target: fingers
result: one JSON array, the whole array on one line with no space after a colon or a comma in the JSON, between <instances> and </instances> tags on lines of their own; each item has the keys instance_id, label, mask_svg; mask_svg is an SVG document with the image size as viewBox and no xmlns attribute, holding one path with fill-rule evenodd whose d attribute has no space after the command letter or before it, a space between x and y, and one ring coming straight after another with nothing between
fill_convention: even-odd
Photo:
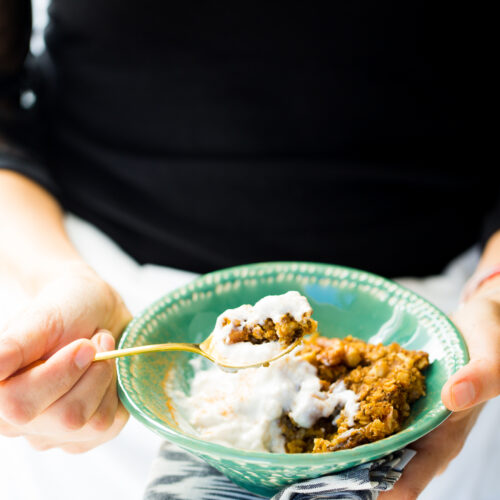
<instances>
[{"instance_id":1,"label":"fingers","mask_svg":"<svg viewBox=\"0 0 500 500\"><path fill-rule=\"evenodd\" d=\"M92 363L96 351L112 350L115 344L113 336L107 331L101 330L90 340L78 340L60 350L45 362L18 374L0 383L0 434L7 436L24 435L33 447L39 451L59 447L71 453L80 453L91 449L115 437L121 430L128 419L128 414L118 400L116 388L116 375L113 360Z\"/></svg>"},{"instance_id":2,"label":"fingers","mask_svg":"<svg viewBox=\"0 0 500 500\"><path fill-rule=\"evenodd\" d=\"M45 286L29 307L10 321L6 329L0 333L0 381L7 379L20 369L41 358L50 356L66 345L79 338L90 338L99 326L107 328L117 339L130 320L131 316L123 301L110 285L98 278L92 270L77 275L71 274L62 276Z\"/></svg>"},{"instance_id":3,"label":"fingers","mask_svg":"<svg viewBox=\"0 0 500 500\"><path fill-rule=\"evenodd\" d=\"M498 304L482 300L472 301L456 314L454 320L466 339L469 350L471 361L450 378L442 389L442 400L446 407L453 411L463 410L500 395L500 308Z\"/></svg>"},{"instance_id":4,"label":"fingers","mask_svg":"<svg viewBox=\"0 0 500 500\"><path fill-rule=\"evenodd\" d=\"M92 362L96 352L94 344L88 340L82 339L74 342L63 348L42 364L0 383L0 418L14 425L25 425L39 415L55 401L59 399L73 387L85 372Z\"/></svg>"},{"instance_id":5,"label":"fingers","mask_svg":"<svg viewBox=\"0 0 500 500\"><path fill-rule=\"evenodd\" d=\"M439 465L439 461L444 459L440 456L434 456L429 453L420 451L417 454L406 467L401 477L395 485L393 489L379 495L379 500L416 500L435 474Z\"/></svg>"},{"instance_id":6,"label":"fingers","mask_svg":"<svg viewBox=\"0 0 500 500\"><path fill-rule=\"evenodd\" d=\"M0 435L2 435L6 437L17 437L22 435L21 431L16 427L0 419Z\"/></svg>"},{"instance_id":7,"label":"fingers","mask_svg":"<svg viewBox=\"0 0 500 500\"><path fill-rule=\"evenodd\" d=\"M99 406L95 413L93 415L89 422L89 426L96 431L101 432L107 431L112 425L114 421L119 402L117 394L116 381L115 373L113 373L113 377ZM109 364L112 361L108 361Z\"/></svg>"},{"instance_id":8,"label":"fingers","mask_svg":"<svg viewBox=\"0 0 500 500\"><path fill-rule=\"evenodd\" d=\"M60 423L65 430L76 430L82 428L89 421L102 405L110 386L114 379L114 365L112 361L94 362L71 389L47 409L45 417ZM91 340L99 352L113 349L115 344L112 336L104 330L94 336ZM112 422L114 415L110 412L117 410L110 404L99 418L107 422Z\"/></svg>"},{"instance_id":9,"label":"fingers","mask_svg":"<svg viewBox=\"0 0 500 500\"><path fill-rule=\"evenodd\" d=\"M25 436L27 440L33 448L39 451L43 451L54 448L60 448L69 453L74 454L86 452L112 439L118 435L125 425L130 415L120 403L114 410L111 424L104 432L91 428L92 419L88 424L78 431L68 432L62 435L51 436L41 435L29 435Z\"/></svg>"},{"instance_id":10,"label":"fingers","mask_svg":"<svg viewBox=\"0 0 500 500\"><path fill-rule=\"evenodd\" d=\"M34 435L29 435L25 436L31 447L38 451L45 451L53 448L57 446L55 441L50 437Z\"/></svg>"},{"instance_id":11,"label":"fingers","mask_svg":"<svg viewBox=\"0 0 500 500\"><path fill-rule=\"evenodd\" d=\"M407 465L401 477L392 490L379 494L379 500L416 500L430 481L438 474L443 472L451 461L461 450L467 436L475 422L482 408L476 407L465 412L454 414L439 427L423 438L411 444L410 448L415 449L418 453Z\"/></svg>"},{"instance_id":12,"label":"fingers","mask_svg":"<svg viewBox=\"0 0 500 500\"><path fill-rule=\"evenodd\" d=\"M128 421L129 415L121 403L119 403L112 425L106 432L99 432L93 431L93 435L91 439L87 439L83 440L70 442L60 446L65 451L73 454L86 452L112 439L118 435Z\"/></svg>"},{"instance_id":13,"label":"fingers","mask_svg":"<svg viewBox=\"0 0 500 500\"><path fill-rule=\"evenodd\" d=\"M26 438L33 448L42 451L54 448L60 448L69 453L73 454L86 452L112 439L118 435L128 420L129 414L119 402L113 413L111 425L104 431L95 430L91 426L92 420L80 430L52 436L40 435L28 435ZM115 387L114 391L116 395Z\"/></svg>"},{"instance_id":14,"label":"fingers","mask_svg":"<svg viewBox=\"0 0 500 500\"><path fill-rule=\"evenodd\" d=\"M48 304L36 303L29 310L22 313L8 325L7 330L0 334L0 381L4 380L23 367L39 359L44 355L49 344L56 342L63 332L64 328L62 316L59 308Z\"/></svg>"}]
</instances>

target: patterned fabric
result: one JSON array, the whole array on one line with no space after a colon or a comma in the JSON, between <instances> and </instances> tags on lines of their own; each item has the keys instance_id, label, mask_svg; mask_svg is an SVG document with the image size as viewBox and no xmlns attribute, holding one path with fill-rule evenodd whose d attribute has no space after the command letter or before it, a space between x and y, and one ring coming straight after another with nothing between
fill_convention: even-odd
<instances>
[{"instance_id":1,"label":"patterned fabric","mask_svg":"<svg viewBox=\"0 0 500 500\"><path fill-rule=\"evenodd\" d=\"M250 493L234 484L218 471L202 461L165 441L153 465L150 480L142 500L255 500L263 498ZM409 449L403 449L385 457L341 472L291 485L275 495L271 500L318 500L322 499L353 500L376 500L379 491L390 490L401 475L403 469L416 452Z\"/></svg>"}]
</instances>

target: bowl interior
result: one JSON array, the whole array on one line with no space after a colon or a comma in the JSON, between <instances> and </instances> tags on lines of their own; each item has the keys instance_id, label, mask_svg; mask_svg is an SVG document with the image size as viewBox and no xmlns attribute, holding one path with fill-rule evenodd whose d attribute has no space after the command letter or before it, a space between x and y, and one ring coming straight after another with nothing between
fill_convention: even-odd
<instances>
[{"instance_id":1,"label":"bowl interior","mask_svg":"<svg viewBox=\"0 0 500 500\"><path fill-rule=\"evenodd\" d=\"M415 404L403 431L381 441L342 452L323 454L323 463L331 462L332 469L382 456L407 444L429 431L445 419L448 413L440 401L441 387L449 376L467 362L467 351L459 333L442 313L423 299L393 282L368 273L338 266L301 263L271 263L245 266L221 271L202 277L188 285L165 296L147 309L131 323L122 337L120 347L172 341L199 342L209 335L219 314L226 309L246 303L252 304L264 296L296 290L308 298L322 335L344 337L349 334L367 341L387 343L397 342L405 348L426 350L430 355L431 365L427 371L427 395ZM293 455L246 452L199 440L183 414L175 396L180 392L188 393L193 370L189 362L194 355L186 353L158 353L118 359L120 396L131 413L154 431L204 458L222 457L226 460L256 460L289 467L318 462L318 455ZM264 490L252 489L261 492L270 490L264 485Z\"/></svg>"}]
</instances>

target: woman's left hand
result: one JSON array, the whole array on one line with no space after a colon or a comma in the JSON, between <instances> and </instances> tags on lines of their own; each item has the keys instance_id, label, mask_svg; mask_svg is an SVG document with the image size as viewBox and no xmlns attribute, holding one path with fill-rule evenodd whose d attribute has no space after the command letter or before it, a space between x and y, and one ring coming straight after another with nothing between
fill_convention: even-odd
<instances>
[{"instance_id":1,"label":"woman's left hand","mask_svg":"<svg viewBox=\"0 0 500 500\"><path fill-rule=\"evenodd\" d=\"M486 401L500 395L500 277L489 281L481 288L451 317L466 340L470 356L469 363L452 376L443 387L441 395L444 405L454 412L441 426L409 446L417 451L417 455L410 461L401 478L396 484L393 490L383 493L379 496L379 500L412 500L417 498L434 476L442 473L461 450L469 433Z\"/></svg>"}]
</instances>

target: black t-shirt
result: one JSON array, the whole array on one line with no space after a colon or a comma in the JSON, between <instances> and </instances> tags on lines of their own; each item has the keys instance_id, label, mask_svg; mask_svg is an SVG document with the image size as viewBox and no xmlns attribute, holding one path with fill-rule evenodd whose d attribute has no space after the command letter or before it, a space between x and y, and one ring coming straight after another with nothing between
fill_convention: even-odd
<instances>
[{"instance_id":1,"label":"black t-shirt","mask_svg":"<svg viewBox=\"0 0 500 500\"><path fill-rule=\"evenodd\" d=\"M334 262L389 275L432 274L480 238L485 218L498 196L498 171L492 174L472 149L471 138L477 123L470 119L476 91L482 86L469 74L471 36L463 28L469 14L453 2L380 2L358 1L318 3L290 2L170 2L163 0L52 0L45 53L30 65L28 80L37 93L37 126L43 148L37 152L37 163L4 153L0 165L26 173L51 189L68 208L102 228L139 262L153 262L202 272L239 263L273 260L300 260ZM500 219L490 219L486 235L500 227Z\"/></svg>"}]
</instances>

